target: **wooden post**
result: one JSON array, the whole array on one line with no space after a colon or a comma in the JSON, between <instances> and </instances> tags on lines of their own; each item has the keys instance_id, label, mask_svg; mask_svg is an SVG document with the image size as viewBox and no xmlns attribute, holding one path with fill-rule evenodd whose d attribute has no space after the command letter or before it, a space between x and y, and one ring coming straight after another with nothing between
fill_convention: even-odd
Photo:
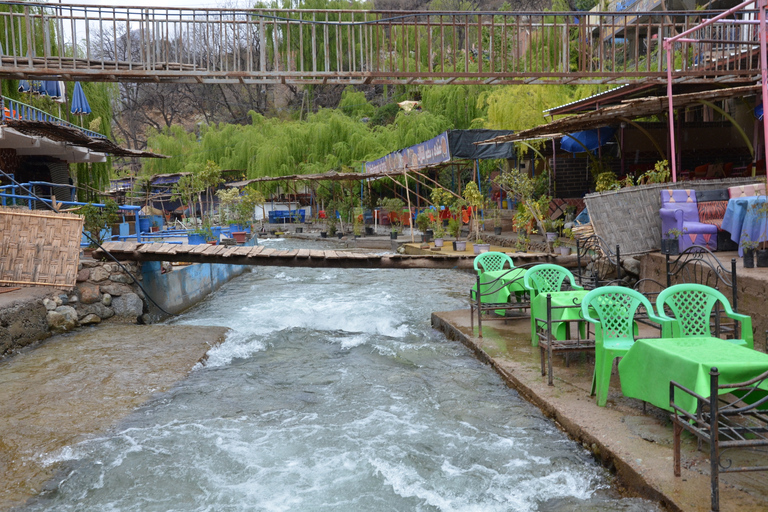
<instances>
[{"instance_id":1,"label":"wooden post","mask_svg":"<svg viewBox=\"0 0 768 512\"><path fill-rule=\"evenodd\" d=\"M407 166L402 173L404 173L406 193L408 206L409 215L411 215L411 203L409 190L408 183L407 170ZM412 219L409 218L409 222L411 234L411 243L415 242L414 235L413 225ZM399 213L402 215L402 212Z\"/></svg>"}]
</instances>

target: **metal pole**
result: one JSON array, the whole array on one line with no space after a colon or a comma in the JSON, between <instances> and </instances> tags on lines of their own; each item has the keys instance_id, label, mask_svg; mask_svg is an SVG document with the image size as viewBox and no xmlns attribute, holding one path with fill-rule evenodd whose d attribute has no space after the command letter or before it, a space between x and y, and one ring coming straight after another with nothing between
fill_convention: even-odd
<instances>
[{"instance_id":1,"label":"metal pole","mask_svg":"<svg viewBox=\"0 0 768 512\"><path fill-rule=\"evenodd\" d=\"M765 110L768 105L768 59L766 41L766 0L759 0L759 27L761 70L761 83L762 99L764 111L763 120L763 142L766 159L766 173L768 177L768 116L766 116Z\"/></svg>"},{"instance_id":2,"label":"metal pole","mask_svg":"<svg viewBox=\"0 0 768 512\"><path fill-rule=\"evenodd\" d=\"M719 511L719 452L718 429L718 379L719 373L717 367L712 367L710 373L710 394L709 398L710 404L710 450L711 494L711 511Z\"/></svg>"},{"instance_id":3,"label":"metal pole","mask_svg":"<svg viewBox=\"0 0 768 512\"><path fill-rule=\"evenodd\" d=\"M411 243L414 243L414 232L412 224L413 224L411 216L411 204L409 188L408 183L407 172L407 168L404 168L403 172L405 180L406 194L408 203L409 221L410 230L411 234ZM402 212L401 213L402 216Z\"/></svg>"},{"instance_id":4,"label":"metal pole","mask_svg":"<svg viewBox=\"0 0 768 512\"><path fill-rule=\"evenodd\" d=\"M668 106L668 123L670 147L670 154L667 156L671 159L672 181L677 182L677 172L675 142L674 115L673 99L672 76L672 70L673 66L672 57L672 49L673 43L666 39L663 44L666 50L667 56L667 84Z\"/></svg>"}]
</instances>

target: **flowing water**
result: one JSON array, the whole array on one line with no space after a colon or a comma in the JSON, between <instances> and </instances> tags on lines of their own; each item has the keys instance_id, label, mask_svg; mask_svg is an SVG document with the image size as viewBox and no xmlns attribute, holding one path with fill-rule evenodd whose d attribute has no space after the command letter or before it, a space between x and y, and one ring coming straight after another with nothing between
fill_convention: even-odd
<instances>
[{"instance_id":1,"label":"flowing water","mask_svg":"<svg viewBox=\"0 0 768 512\"><path fill-rule=\"evenodd\" d=\"M621 496L611 486L611 478L586 452L504 384L492 370L475 359L466 348L430 328L430 312L465 307L472 275L455 271L308 269L263 267L234 280L172 323L230 326L229 339L210 351L208 360L171 391L158 396L130 416L109 435L67 448L52 459L64 462L60 478L23 510L30 511L448 511L643 511L656 509L651 502ZM301 242L267 241L274 246L301 246Z\"/></svg>"}]
</instances>

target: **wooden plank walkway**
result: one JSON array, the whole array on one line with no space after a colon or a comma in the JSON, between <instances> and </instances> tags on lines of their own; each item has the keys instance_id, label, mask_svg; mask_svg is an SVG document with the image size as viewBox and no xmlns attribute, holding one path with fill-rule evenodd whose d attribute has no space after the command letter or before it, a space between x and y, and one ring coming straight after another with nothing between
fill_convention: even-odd
<instances>
[{"instance_id":1,"label":"wooden plank walkway","mask_svg":"<svg viewBox=\"0 0 768 512\"><path fill-rule=\"evenodd\" d=\"M139 244L135 242L106 242L102 247L118 260L187 262L192 263L213 263L268 266L358 268L404 268L473 269L474 255L456 254L413 255L365 253L329 250L309 250L305 249L281 250L259 246L194 245L182 244L156 243ZM97 258L107 257L102 250L95 250L93 256Z\"/></svg>"}]
</instances>

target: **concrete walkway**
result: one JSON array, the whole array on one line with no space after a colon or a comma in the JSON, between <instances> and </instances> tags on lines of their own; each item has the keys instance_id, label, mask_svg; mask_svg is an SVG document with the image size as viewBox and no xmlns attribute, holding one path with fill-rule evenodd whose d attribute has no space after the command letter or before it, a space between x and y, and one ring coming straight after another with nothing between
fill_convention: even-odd
<instances>
[{"instance_id":1,"label":"concrete walkway","mask_svg":"<svg viewBox=\"0 0 768 512\"><path fill-rule=\"evenodd\" d=\"M673 476L672 429L668 413L649 404L645 413L641 401L621 396L619 378L614 374L607 407L597 407L594 397L589 397L594 361L593 355L572 354L570 367L566 367L563 356L554 356L554 386L548 387L546 377L541 376L538 350L530 345L530 318L510 320L490 320L483 323L483 338L475 337L470 329L469 309L432 314L432 325L452 339L459 340L495 369L509 385L550 417L573 438L594 454L605 466L614 471L630 493L658 501L670 510L689 511L710 510L710 487L708 449L697 453L695 440L686 435L683 440L683 470L680 479ZM720 503L722 511L768 511L768 475L764 473L732 473L720 475ZM755 454L729 452L725 458L734 458L734 464Z\"/></svg>"}]
</instances>

